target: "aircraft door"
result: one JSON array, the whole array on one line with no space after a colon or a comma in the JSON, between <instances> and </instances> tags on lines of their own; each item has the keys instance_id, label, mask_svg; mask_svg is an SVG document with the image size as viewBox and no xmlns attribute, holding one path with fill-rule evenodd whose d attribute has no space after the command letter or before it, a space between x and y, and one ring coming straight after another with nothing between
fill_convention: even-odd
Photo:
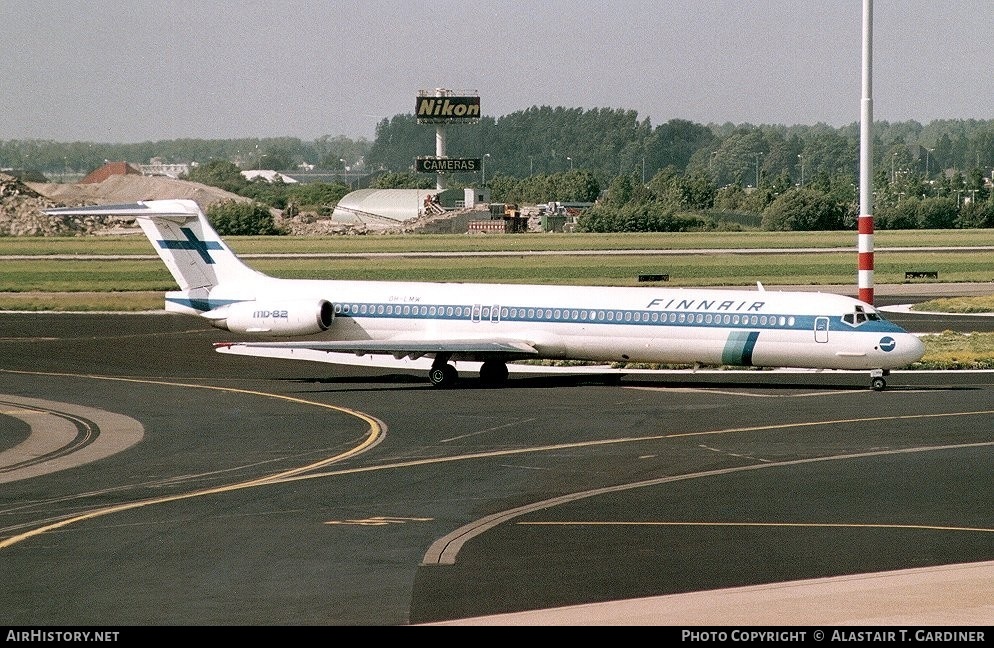
<instances>
[{"instance_id":1,"label":"aircraft door","mask_svg":"<svg viewBox=\"0 0 994 648\"><path fill-rule=\"evenodd\" d=\"M481 321L482 306L480 304L476 304L472 306L471 317L471 322L477 323Z\"/></svg>"},{"instance_id":2,"label":"aircraft door","mask_svg":"<svg viewBox=\"0 0 994 648\"><path fill-rule=\"evenodd\" d=\"M814 325L815 341L818 343L828 343L829 317L816 317Z\"/></svg>"},{"instance_id":3,"label":"aircraft door","mask_svg":"<svg viewBox=\"0 0 994 648\"><path fill-rule=\"evenodd\" d=\"M490 313L490 323L498 323L500 320L500 306L495 304L496 305L491 306Z\"/></svg>"}]
</instances>

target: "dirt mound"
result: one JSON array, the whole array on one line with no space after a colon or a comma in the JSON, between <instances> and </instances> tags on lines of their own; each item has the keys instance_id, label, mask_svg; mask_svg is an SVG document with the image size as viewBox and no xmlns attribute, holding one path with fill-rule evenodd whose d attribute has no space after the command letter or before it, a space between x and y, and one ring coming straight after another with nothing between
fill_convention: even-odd
<instances>
[{"instance_id":1,"label":"dirt mound","mask_svg":"<svg viewBox=\"0 0 994 648\"><path fill-rule=\"evenodd\" d=\"M39 194L52 200L75 203L108 204L133 202L141 200L172 199L193 199L204 209L214 203L227 200L248 201L248 199L220 189L199 183L164 177L129 175L115 175L100 183L78 184L27 183L28 186Z\"/></svg>"},{"instance_id":2,"label":"dirt mound","mask_svg":"<svg viewBox=\"0 0 994 648\"><path fill-rule=\"evenodd\" d=\"M111 177L100 183L84 184L25 183L12 176L0 174L0 235L19 236L54 236L128 233L136 230L132 222L100 217L54 217L44 214L42 210L54 207L125 203L155 199L193 199L205 210L209 205L226 200L245 201L249 199L207 185L169 178L131 175Z\"/></svg>"},{"instance_id":3,"label":"dirt mound","mask_svg":"<svg viewBox=\"0 0 994 648\"><path fill-rule=\"evenodd\" d=\"M43 209L58 206L58 203L42 196L15 177L0 173L0 235L8 236L69 234L78 231L63 219L53 219L42 213Z\"/></svg>"}]
</instances>

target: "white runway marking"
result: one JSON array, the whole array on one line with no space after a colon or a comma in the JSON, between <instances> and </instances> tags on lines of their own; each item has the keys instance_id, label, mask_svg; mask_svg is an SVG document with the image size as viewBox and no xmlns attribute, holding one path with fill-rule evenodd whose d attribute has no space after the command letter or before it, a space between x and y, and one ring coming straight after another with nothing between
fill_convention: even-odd
<instances>
[{"instance_id":1,"label":"white runway marking","mask_svg":"<svg viewBox=\"0 0 994 648\"><path fill-rule=\"evenodd\" d=\"M22 420L32 429L30 435L21 443L0 453L0 484L50 473L86 464L122 451L140 442L144 435L144 428L137 420L112 412L68 403L0 394L0 401L7 404L0 413ZM96 427L94 441L60 455L60 450L70 445L80 432L75 422ZM52 454L50 459L32 463L33 459L41 459Z\"/></svg>"}]
</instances>

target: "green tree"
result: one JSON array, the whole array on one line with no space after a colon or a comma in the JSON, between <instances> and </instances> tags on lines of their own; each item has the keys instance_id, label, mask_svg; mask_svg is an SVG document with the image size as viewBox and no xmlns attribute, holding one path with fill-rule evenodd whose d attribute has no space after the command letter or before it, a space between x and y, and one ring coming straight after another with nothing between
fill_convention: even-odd
<instances>
[{"instance_id":1,"label":"green tree","mask_svg":"<svg viewBox=\"0 0 994 648\"><path fill-rule=\"evenodd\" d=\"M914 227L929 229L947 229L957 227L959 214L956 208L956 200L950 197L914 199L906 201L914 206L916 211L916 222Z\"/></svg>"},{"instance_id":2,"label":"green tree","mask_svg":"<svg viewBox=\"0 0 994 648\"><path fill-rule=\"evenodd\" d=\"M223 201L209 206L206 215L217 232L222 236L239 235L277 235L285 233L276 226L273 215L269 207L257 202Z\"/></svg>"},{"instance_id":3,"label":"green tree","mask_svg":"<svg viewBox=\"0 0 994 648\"><path fill-rule=\"evenodd\" d=\"M989 200L984 202L971 201L960 209L956 222L958 227L967 228L989 228L994 227L994 202Z\"/></svg>"},{"instance_id":4,"label":"green tree","mask_svg":"<svg viewBox=\"0 0 994 648\"><path fill-rule=\"evenodd\" d=\"M204 164L193 167L188 174L187 178L191 181L220 188L235 193L241 193L250 183L241 175L241 171L237 165L226 160L213 160Z\"/></svg>"},{"instance_id":5,"label":"green tree","mask_svg":"<svg viewBox=\"0 0 994 648\"><path fill-rule=\"evenodd\" d=\"M726 211L734 211L745 210L748 196L741 184L736 183L724 186L716 192L714 202L714 208Z\"/></svg>"},{"instance_id":6,"label":"green tree","mask_svg":"<svg viewBox=\"0 0 994 648\"><path fill-rule=\"evenodd\" d=\"M279 170L287 170L296 168L296 164L294 160L294 153L289 147L283 146L270 146L262 155L258 163L260 168L264 169Z\"/></svg>"},{"instance_id":7,"label":"green tree","mask_svg":"<svg viewBox=\"0 0 994 648\"><path fill-rule=\"evenodd\" d=\"M609 187L605 199L605 204L616 207L622 207L632 200L635 190L630 176L624 175L619 175L614 178Z\"/></svg>"},{"instance_id":8,"label":"green tree","mask_svg":"<svg viewBox=\"0 0 994 648\"><path fill-rule=\"evenodd\" d=\"M594 202L600 195L600 185L593 173L587 170L575 170L554 176L555 195L552 199L564 202Z\"/></svg>"},{"instance_id":9,"label":"green tree","mask_svg":"<svg viewBox=\"0 0 994 648\"><path fill-rule=\"evenodd\" d=\"M338 203L350 190L348 186L341 182L323 183L304 183L292 185L288 185L288 199L302 207L330 207Z\"/></svg>"},{"instance_id":10,"label":"green tree","mask_svg":"<svg viewBox=\"0 0 994 648\"><path fill-rule=\"evenodd\" d=\"M435 177L424 174L418 174L411 172L405 173L387 173L380 176L372 183L372 188L385 189L429 189L435 187Z\"/></svg>"},{"instance_id":11,"label":"green tree","mask_svg":"<svg viewBox=\"0 0 994 648\"><path fill-rule=\"evenodd\" d=\"M874 222L875 228L883 230L914 229L919 226L917 201L911 200L882 204L874 210Z\"/></svg>"},{"instance_id":12,"label":"green tree","mask_svg":"<svg viewBox=\"0 0 994 648\"><path fill-rule=\"evenodd\" d=\"M698 230L704 228L704 220L697 215L679 215L673 207L652 201L640 201L618 206L610 204L598 204L584 211L578 221L578 229L582 232L674 232Z\"/></svg>"},{"instance_id":13,"label":"green tree","mask_svg":"<svg viewBox=\"0 0 994 648\"><path fill-rule=\"evenodd\" d=\"M822 194L814 190L798 188L784 193L775 199L763 213L762 222L764 230L777 231L809 231L842 229L843 211L839 205L829 200Z\"/></svg>"}]
</instances>

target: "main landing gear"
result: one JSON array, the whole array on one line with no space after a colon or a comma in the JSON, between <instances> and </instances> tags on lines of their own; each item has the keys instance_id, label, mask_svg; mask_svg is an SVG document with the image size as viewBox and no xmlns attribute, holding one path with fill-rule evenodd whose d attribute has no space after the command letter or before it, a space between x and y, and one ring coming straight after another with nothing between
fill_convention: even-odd
<instances>
[{"instance_id":1,"label":"main landing gear","mask_svg":"<svg viewBox=\"0 0 994 648\"><path fill-rule=\"evenodd\" d=\"M871 388L875 391L883 391L886 387L886 382L884 378L889 372L886 370L873 370L870 375L871 379Z\"/></svg>"},{"instance_id":2,"label":"main landing gear","mask_svg":"<svg viewBox=\"0 0 994 648\"><path fill-rule=\"evenodd\" d=\"M506 364L501 361L487 361L482 364L479 374L480 382L485 386L498 386L502 385L506 382L508 375L508 370Z\"/></svg>"},{"instance_id":3,"label":"main landing gear","mask_svg":"<svg viewBox=\"0 0 994 648\"><path fill-rule=\"evenodd\" d=\"M451 387L458 379L458 372L453 365L448 363L449 355L439 355L435 359L428 373L429 380L432 386L438 388L444 388ZM479 371L480 383L484 386L499 386L505 383L509 373L505 362L497 360L491 360L483 363Z\"/></svg>"},{"instance_id":4,"label":"main landing gear","mask_svg":"<svg viewBox=\"0 0 994 648\"><path fill-rule=\"evenodd\" d=\"M429 380L432 386L438 388L444 388L452 386L458 379L458 372L453 365L447 363L446 358L440 361L436 359L428 373Z\"/></svg>"}]
</instances>

